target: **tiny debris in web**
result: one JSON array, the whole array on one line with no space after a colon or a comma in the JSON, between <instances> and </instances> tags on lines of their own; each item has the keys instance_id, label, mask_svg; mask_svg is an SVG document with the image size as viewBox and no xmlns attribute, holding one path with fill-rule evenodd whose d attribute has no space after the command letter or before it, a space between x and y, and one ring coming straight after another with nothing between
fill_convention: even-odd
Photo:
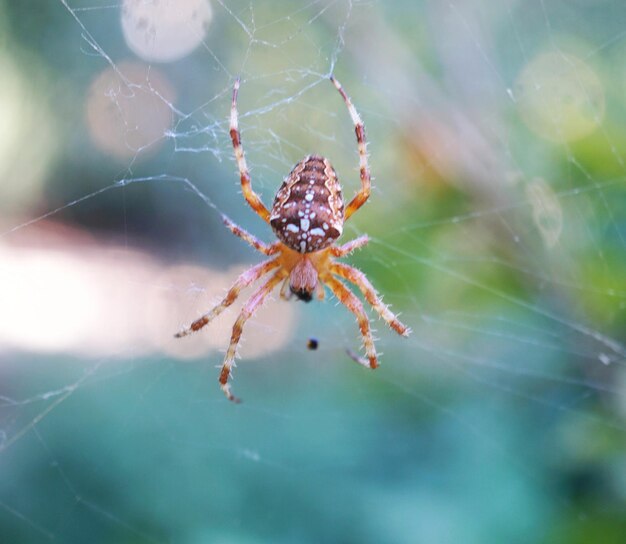
<instances>
[{"instance_id":1,"label":"tiny debris in web","mask_svg":"<svg viewBox=\"0 0 626 544\"><path fill-rule=\"evenodd\" d=\"M317 339L312 337L308 339L307 344L307 348L310 350L317 350L319 343Z\"/></svg>"}]
</instances>

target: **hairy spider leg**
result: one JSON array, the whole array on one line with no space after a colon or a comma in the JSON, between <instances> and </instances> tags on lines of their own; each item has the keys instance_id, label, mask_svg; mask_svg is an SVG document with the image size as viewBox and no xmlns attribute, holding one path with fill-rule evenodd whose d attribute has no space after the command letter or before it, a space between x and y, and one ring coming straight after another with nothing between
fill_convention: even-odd
<instances>
[{"instance_id":1,"label":"hairy spider leg","mask_svg":"<svg viewBox=\"0 0 626 544\"><path fill-rule=\"evenodd\" d=\"M369 320L361 302L341 281L329 275L324 281L341 303L345 305L357 317L368 360L358 357L353 357L354 360L368 368L374 369L378 367L378 362L374 343L370 328Z\"/></svg>"},{"instance_id":2,"label":"hairy spider leg","mask_svg":"<svg viewBox=\"0 0 626 544\"><path fill-rule=\"evenodd\" d=\"M277 258L272 260L264 261L243 272L237 279L228 292L224 299L207 313L202 316L193 322L190 327L175 334L175 338L181 338L199 330L205 326L232 304L238 297L242 289L243 289L273 269L278 267L281 264Z\"/></svg>"},{"instance_id":3,"label":"hairy spider leg","mask_svg":"<svg viewBox=\"0 0 626 544\"><path fill-rule=\"evenodd\" d=\"M264 221L269 223L270 212L266 208L257 194L252 190L250 176L244 155L238 124L237 99L240 82L238 77L235 82L232 98L230 121L230 135L232 142L235 156L240 175L243 195L248 203L252 208Z\"/></svg>"},{"instance_id":4,"label":"hairy spider leg","mask_svg":"<svg viewBox=\"0 0 626 544\"><path fill-rule=\"evenodd\" d=\"M280 298L287 301L291 299L293 297L293 293L290 289L290 284L289 277L288 277L283 280L283 283L280 290Z\"/></svg>"},{"instance_id":5,"label":"hairy spider leg","mask_svg":"<svg viewBox=\"0 0 626 544\"><path fill-rule=\"evenodd\" d=\"M277 253L279 248L279 242L269 245L266 244L236 224L229 218L226 215L222 214L222 219L227 228L235 235L241 238L258 251L266 255L273 255Z\"/></svg>"},{"instance_id":6,"label":"hairy spider leg","mask_svg":"<svg viewBox=\"0 0 626 544\"><path fill-rule=\"evenodd\" d=\"M341 95L349 111L350 115L355 127L355 132L358 146L361 188L348 205L345 210L344 215L345 221L366 202L369 197L371 189L371 177L367 158L366 141L364 126L362 121L356 109L338 81L332 76L329 78Z\"/></svg>"},{"instance_id":7,"label":"hairy spider leg","mask_svg":"<svg viewBox=\"0 0 626 544\"><path fill-rule=\"evenodd\" d=\"M257 289L246 303L240 313L233 327L230 343L223 364L219 377L219 381L222 390L228 399L235 402L241 401L231 393L228 381L231 375L231 369L235 359L237 346L241 337L243 327L246 322L255 312L260 307L267 296L285 277L287 273L283 268L274 274L270 279Z\"/></svg>"},{"instance_id":8,"label":"hairy spider leg","mask_svg":"<svg viewBox=\"0 0 626 544\"><path fill-rule=\"evenodd\" d=\"M369 237L367 235L363 235L359 237L346 243L341 246L332 246L329 248L331 253L334 257L342 257L346 256L350 254L354 251L366 245L369 241Z\"/></svg>"},{"instance_id":9,"label":"hairy spider leg","mask_svg":"<svg viewBox=\"0 0 626 544\"><path fill-rule=\"evenodd\" d=\"M325 299L325 291L322 282L318 282L317 286L316 287L316 293L317 299L321 301Z\"/></svg>"},{"instance_id":10,"label":"hairy spider leg","mask_svg":"<svg viewBox=\"0 0 626 544\"><path fill-rule=\"evenodd\" d=\"M391 312L386 304L384 304L375 289L364 274L356 268L343 263L332 263L330 271L356 285L363 294L368 302L387 323L391 328L399 334L406 337L411 333L411 329L400 322L396 316Z\"/></svg>"}]
</instances>

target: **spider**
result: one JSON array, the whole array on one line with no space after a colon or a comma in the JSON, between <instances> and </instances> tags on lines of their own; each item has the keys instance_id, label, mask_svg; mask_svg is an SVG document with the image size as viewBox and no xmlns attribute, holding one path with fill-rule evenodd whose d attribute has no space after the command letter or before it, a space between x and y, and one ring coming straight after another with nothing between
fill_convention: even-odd
<instances>
[{"instance_id":1,"label":"spider","mask_svg":"<svg viewBox=\"0 0 626 544\"><path fill-rule=\"evenodd\" d=\"M262 304L267 296L282 282L281 297L287 299L294 295L300 300L310 302L315 294L320 301L325 295L324 284L356 316L364 343L366 359L350 352L353 359L367 368L377 369L378 360L369 322L362 303L346 286L342 279L355 284L368 302L393 330L405 337L411 332L385 305L365 275L360 271L334 259L346 256L369 243L366 234L339 246L334 243L341 236L344 222L358 210L370 197L371 180L367 158L364 126L354 106L338 81L331 75L330 80L343 98L355 127L360 163L361 188L345 208L339 183L334 169L326 158L316 155L308 155L296 165L277 191L271 212L266 208L251 186L251 180L244 156L238 124L237 98L240 85L239 78L235 81L230 116L230 132L244 197L253 210L273 229L278 241L267 245L222 215L223 222L230 231L270 258L243 272L234 283L222 301L174 337L180 338L199 330L208 324L235 301L242 290L269 272L274 272L252 295L245 304L233 327L230 343L219 376L221 389L230 401L240 402L231 392L229 381L244 324Z\"/></svg>"}]
</instances>

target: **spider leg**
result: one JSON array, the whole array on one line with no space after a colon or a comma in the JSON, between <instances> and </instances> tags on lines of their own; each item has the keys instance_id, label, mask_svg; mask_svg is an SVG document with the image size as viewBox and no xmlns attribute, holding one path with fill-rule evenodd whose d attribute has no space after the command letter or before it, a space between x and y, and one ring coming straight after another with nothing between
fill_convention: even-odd
<instances>
[{"instance_id":1,"label":"spider leg","mask_svg":"<svg viewBox=\"0 0 626 544\"><path fill-rule=\"evenodd\" d=\"M343 263L332 263L330 267L331 272L351 282L357 286L363 294L365 298L394 331L401 335L406 337L411 333L411 329L399 321L395 315L391 312L386 304L384 304L374 288L365 275L360 271L355 268Z\"/></svg>"},{"instance_id":2,"label":"spider leg","mask_svg":"<svg viewBox=\"0 0 626 544\"><path fill-rule=\"evenodd\" d=\"M222 214L222 219L227 228L235 235L241 238L258 251L268 256L274 254L278 251L279 245L277 242L271 245L267 245L245 230L237 225L229 218L226 215Z\"/></svg>"},{"instance_id":3,"label":"spider leg","mask_svg":"<svg viewBox=\"0 0 626 544\"><path fill-rule=\"evenodd\" d=\"M228 399L237 402L241 401L231 393L228 381L231 374L231 369L235 360L236 350L242 333L243 327L246 322L262 304L267 295L273 290L276 285L282 281L287 273L283 270L279 270L268 280L263 285L257 289L244 306L239 315L233 327L230 343L220 373L219 380L222 390Z\"/></svg>"},{"instance_id":4,"label":"spider leg","mask_svg":"<svg viewBox=\"0 0 626 544\"><path fill-rule=\"evenodd\" d=\"M348 108L351 118L355 126L355 132L358 146L360 171L361 189L354 197L347 206L344 213L345 221L366 202L369 197L371 188L371 177L368 164L367 156L365 132L363 123L356 109L338 81L332 76L329 78L341 95Z\"/></svg>"},{"instance_id":5,"label":"spider leg","mask_svg":"<svg viewBox=\"0 0 626 544\"><path fill-rule=\"evenodd\" d=\"M201 329L228 307L238 298L240 291L258 279L271 270L279 266L278 259L273 259L258 264L243 272L234 283L223 300L208 312L196 320L187 328L182 330L175 334L175 338L180 338L188 335Z\"/></svg>"},{"instance_id":6,"label":"spider leg","mask_svg":"<svg viewBox=\"0 0 626 544\"><path fill-rule=\"evenodd\" d=\"M281 287L280 293L280 297L284 300L289 300L292 298L293 294L290 289L289 277L288 279L288 277L284 279L283 284Z\"/></svg>"},{"instance_id":7,"label":"spider leg","mask_svg":"<svg viewBox=\"0 0 626 544\"><path fill-rule=\"evenodd\" d=\"M252 190L250 176L244 155L240 133L238 129L238 122L237 99L240 82L238 77L235 82L232 99L230 122L230 135L232 142L235 156L240 175L243 195L248 203L252 208L265 222L269 222L270 213L264 205L259 196Z\"/></svg>"},{"instance_id":8,"label":"spider leg","mask_svg":"<svg viewBox=\"0 0 626 544\"><path fill-rule=\"evenodd\" d=\"M352 240L341 246L331 246L330 250L331 254L335 257L343 257L364 246L370 241L367 235L364 235Z\"/></svg>"},{"instance_id":9,"label":"spider leg","mask_svg":"<svg viewBox=\"0 0 626 544\"><path fill-rule=\"evenodd\" d=\"M316 287L316 295L318 300L324 300L325 296L325 291L322 283L320 282L319 281Z\"/></svg>"},{"instance_id":10,"label":"spider leg","mask_svg":"<svg viewBox=\"0 0 626 544\"><path fill-rule=\"evenodd\" d=\"M324 279L324 283L328 286L341 303L345 305L357 318L364 343L367 356L367 360L359 357L353 357L353 359L364 366L373 369L377 368L378 362L376 352L368 318L361 302L343 283L334 277L330 275Z\"/></svg>"}]
</instances>

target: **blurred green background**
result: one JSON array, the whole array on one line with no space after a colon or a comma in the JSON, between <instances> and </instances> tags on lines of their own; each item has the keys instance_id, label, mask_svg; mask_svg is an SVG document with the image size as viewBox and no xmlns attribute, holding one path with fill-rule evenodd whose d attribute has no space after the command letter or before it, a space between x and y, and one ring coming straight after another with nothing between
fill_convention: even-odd
<instances>
[{"instance_id":1,"label":"blurred green background","mask_svg":"<svg viewBox=\"0 0 626 544\"><path fill-rule=\"evenodd\" d=\"M621 0L523 1L211 1L0 0L0 521L0 542L189 543L321 542L354 543L624 543L626 539L626 6ZM242 137L255 188L269 206L282 180L305 154L320 153L332 160L348 198L358 187L358 159L353 127L343 102L327 79L331 71L339 78L365 121L374 185L371 201L346 225L342 242L367 232L373 241L347 260L362 270L414 332L408 340L397 336L372 315L383 366L373 373L354 365L344 352L362 343L352 315L331 297L307 305L274 297L247 326L233 387L244 403L230 404L219 391L216 375L236 312L228 312L193 338L176 341L171 336L212 305L241 271L263 258L221 226L220 211L267 242L273 235L242 199L228 132L229 103L235 77L242 76L239 107ZM306 350L310 336L319 340L318 351Z\"/></svg>"}]
</instances>

